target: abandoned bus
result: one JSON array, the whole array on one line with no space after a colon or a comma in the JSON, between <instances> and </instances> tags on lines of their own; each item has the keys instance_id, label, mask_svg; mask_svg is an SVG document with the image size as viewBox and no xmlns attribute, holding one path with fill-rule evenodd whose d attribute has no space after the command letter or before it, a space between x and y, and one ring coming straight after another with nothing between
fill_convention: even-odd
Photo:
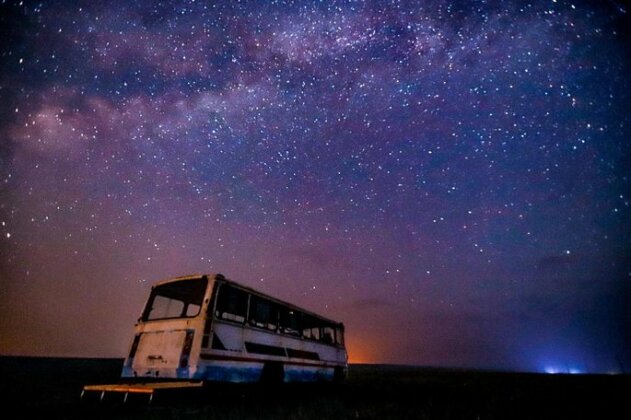
<instances>
[{"instance_id":1,"label":"abandoned bus","mask_svg":"<svg viewBox=\"0 0 631 420\"><path fill-rule=\"evenodd\" d=\"M242 382L279 382L341 380L347 375L347 354L344 343L344 325L239 284L219 274L187 276L159 282L153 287L144 310L135 327L135 333L128 356L124 362L122 374L124 378L149 379L147 378Z\"/></svg>"}]
</instances>

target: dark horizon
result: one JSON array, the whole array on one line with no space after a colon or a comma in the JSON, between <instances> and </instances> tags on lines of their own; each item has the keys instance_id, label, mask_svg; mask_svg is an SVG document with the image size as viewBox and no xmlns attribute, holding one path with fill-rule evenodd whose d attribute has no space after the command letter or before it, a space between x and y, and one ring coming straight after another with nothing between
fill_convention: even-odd
<instances>
[{"instance_id":1,"label":"dark horizon","mask_svg":"<svg viewBox=\"0 0 631 420\"><path fill-rule=\"evenodd\" d=\"M565 375L629 375L630 373L621 368L616 372L573 372L569 370L553 372L546 372L523 370L507 370L486 368L458 367L406 364L404 363L387 363L373 362L357 363L349 362L348 366L361 367L381 368L387 370L415 370L445 372L469 372L505 374L548 375L546 374ZM126 357L101 357L79 356L43 356L21 355L14 355L0 354L0 361L10 359L22 359L34 361L41 361L64 362L72 361L107 362L121 362L121 367ZM14 370L18 365L12 364Z\"/></svg>"},{"instance_id":2,"label":"dark horizon","mask_svg":"<svg viewBox=\"0 0 631 420\"><path fill-rule=\"evenodd\" d=\"M171 2L159 5L150 0L115 5L103 2L1 3L0 120L0 354L125 356L136 320L154 281L195 273L216 273L346 324L350 363L369 362L543 372L616 372L631 366L631 280L629 197L631 170L628 9L614 2L575 1L501 2L456 2L433 0L418 4L395 2Z\"/></svg>"}]
</instances>

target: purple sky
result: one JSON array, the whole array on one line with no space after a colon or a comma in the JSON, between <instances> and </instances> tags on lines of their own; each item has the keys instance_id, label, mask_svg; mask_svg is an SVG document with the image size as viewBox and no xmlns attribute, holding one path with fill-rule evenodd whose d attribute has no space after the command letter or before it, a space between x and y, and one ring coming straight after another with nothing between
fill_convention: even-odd
<instances>
[{"instance_id":1,"label":"purple sky","mask_svg":"<svg viewBox=\"0 0 631 420\"><path fill-rule=\"evenodd\" d=\"M631 168L628 10L616 2L440 2L171 2L159 7L156 2L2 2L0 10L0 354L123 357L151 283L160 279L193 273L220 272L230 278L346 323L350 361L527 370L617 371L631 367L629 290L631 278L629 199Z\"/></svg>"}]
</instances>

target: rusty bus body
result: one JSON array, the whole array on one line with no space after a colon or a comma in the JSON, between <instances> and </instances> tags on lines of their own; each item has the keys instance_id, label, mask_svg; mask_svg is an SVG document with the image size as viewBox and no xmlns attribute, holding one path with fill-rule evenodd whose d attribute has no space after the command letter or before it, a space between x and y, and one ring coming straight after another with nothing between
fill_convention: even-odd
<instances>
[{"instance_id":1,"label":"rusty bus body","mask_svg":"<svg viewBox=\"0 0 631 420\"><path fill-rule=\"evenodd\" d=\"M122 377L142 380L157 379L199 381L257 382L281 382L342 380L347 374L347 354L344 343L344 325L232 281L219 274L186 276L159 282L153 287L145 308L135 327L135 332L131 347L123 366Z\"/></svg>"}]
</instances>

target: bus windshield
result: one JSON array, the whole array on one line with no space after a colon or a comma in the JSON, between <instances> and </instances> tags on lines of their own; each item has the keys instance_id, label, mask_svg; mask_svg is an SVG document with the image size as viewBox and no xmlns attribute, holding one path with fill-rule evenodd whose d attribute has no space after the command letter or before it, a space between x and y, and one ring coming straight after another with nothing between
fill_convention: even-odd
<instances>
[{"instance_id":1,"label":"bus windshield","mask_svg":"<svg viewBox=\"0 0 631 420\"><path fill-rule=\"evenodd\" d=\"M205 277L196 279L175 281L157 286L153 288L142 317L142 321L150 321L162 319L194 317L199 314L203 300L207 285L207 281Z\"/></svg>"}]
</instances>

